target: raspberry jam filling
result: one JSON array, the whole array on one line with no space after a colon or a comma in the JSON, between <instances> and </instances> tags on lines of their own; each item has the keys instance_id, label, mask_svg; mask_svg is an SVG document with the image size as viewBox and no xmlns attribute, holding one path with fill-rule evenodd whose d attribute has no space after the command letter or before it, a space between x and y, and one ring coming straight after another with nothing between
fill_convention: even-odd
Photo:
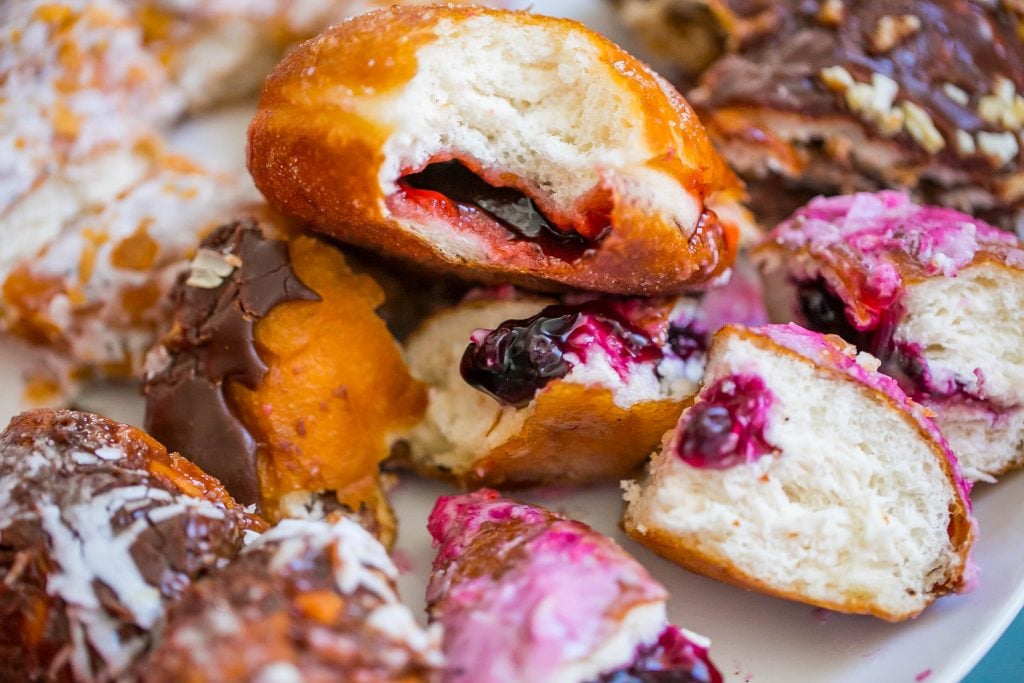
<instances>
[{"instance_id":1,"label":"raspberry jam filling","mask_svg":"<svg viewBox=\"0 0 1024 683\"><path fill-rule=\"evenodd\" d=\"M759 376L735 374L719 380L703 392L700 398L685 415L677 445L677 453L682 460L693 467L712 469L725 469L752 462L777 450L766 439L764 432L767 422L767 414L774 397Z\"/></svg>"},{"instance_id":2,"label":"raspberry jam filling","mask_svg":"<svg viewBox=\"0 0 1024 683\"><path fill-rule=\"evenodd\" d=\"M691 640L676 626L668 626L661 634L656 644L649 646L643 646L637 650L633 663L627 668L602 675L595 683L722 683L723 679L721 674L709 658L707 647Z\"/></svg>"},{"instance_id":3,"label":"raspberry jam filling","mask_svg":"<svg viewBox=\"0 0 1024 683\"><path fill-rule=\"evenodd\" d=\"M464 354L460 366L462 376L468 384L490 395L505 405L521 407L529 403L537 392L553 380L567 375L576 362L586 363L588 354L597 349L603 352L615 371L626 382L632 363L657 362L663 357L662 349L648 334L630 322L624 312L625 302L591 301L576 306L551 305L529 319L505 321L495 330L477 332Z\"/></svg>"},{"instance_id":4,"label":"raspberry jam filling","mask_svg":"<svg viewBox=\"0 0 1024 683\"><path fill-rule=\"evenodd\" d=\"M603 238L610 229L610 209L599 206L585 212L583 228L564 228L549 219L528 196L514 188L492 186L461 163L453 160L428 165L423 171L403 176L397 184L406 199L431 212L452 220L482 214L508 231L512 239L533 242L549 255L571 260L579 257Z\"/></svg>"}]
</instances>

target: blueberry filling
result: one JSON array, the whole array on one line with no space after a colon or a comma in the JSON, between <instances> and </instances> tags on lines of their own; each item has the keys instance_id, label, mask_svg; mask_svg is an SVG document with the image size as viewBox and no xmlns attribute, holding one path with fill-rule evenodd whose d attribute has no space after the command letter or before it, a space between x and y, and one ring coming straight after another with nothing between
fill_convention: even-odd
<instances>
[{"instance_id":1,"label":"blueberry filling","mask_svg":"<svg viewBox=\"0 0 1024 683\"><path fill-rule=\"evenodd\" d=\"M610 230L610 218L606 211L587 211L587 236L572 230L564 230L546 217L531 199L518 190L508 187L496 187L489 184L458 161L447 161L429 165L420 172L404 176L398 183L406 196L420 204L451 212L453 218L472 212L481 212L506 229L514 238L537 243L543 251L555 256L577 257L601 239Z\"/></svg>"},{"instance_id":2,"label":"blueberry filling","mask_svg":"<svg viewBox=\"0 0 1024 683\"><path fill-rule=\"evenodd\" d=\"M671 323L667 335L667 343L672 352L682 360L687 361L695 357L703 357L707 350L708 344L708 335L706 329L694 318L686 324Z\"/></svg>"},{"instance_id":3,"label":"blueberry filling","mask_svg":"<svg viewBox=\"0 0 1024 683\"><path fill-rule=\"evenodd\" d=\"M831 291L824 279L819 279L797 283L797 294L801 312L807 323L809 328L824 334L835 334L856 346L862 335L847 319L845 303Z\"/></svg>"},{"instance_id":4,"label":"blueberry filling","mask_svg":"<svg viewBox=\"0 0 1024 683\"><path fill-rule=\"evenodd\" d=\"M678 441L677 452L680 458L693 467L713 469L725 469L754 461L777 450L766 440L764 433L767 422L767 415L773 396L760 377L748 375L732 375L719 380L703 392L698 402L693 405L683 419L682 432Z\"/></svg>"},{"instance_id":5,"label":"blueberry filling","mask_svg":"<svg viewBox=\"0 0 1024 683\"><path fill-rule=\"evenodd\" d=\"M475 338L465 351L460 366L462 376L468 384L490 395L505 405L521 407L529 403L538 391L555 379L569 374L573 364L566 354L571 353L582 362L586 362L587 354L595 345L606 353L610 363L623 379L627 378L631 363L657 361L662 358L662 350L645 332L631 324L615 302L592 301L576 306L552 305L529 319L507 321L480 338Z\"/></svg>"},{"instance_id":6,"label":"blueberry filling","mask_svg":"<svg viewBox=\"0 0 1024 683\"><path fill-rule=\"evenodd\" d=\"M638 649L630 666L601 676L595 683L721 683L723 679L720 673L711 661L706 648L689 640L677 627L669 626L662 632L657 643L651 646L642 646Z\"/></svg>"}]
</instances>

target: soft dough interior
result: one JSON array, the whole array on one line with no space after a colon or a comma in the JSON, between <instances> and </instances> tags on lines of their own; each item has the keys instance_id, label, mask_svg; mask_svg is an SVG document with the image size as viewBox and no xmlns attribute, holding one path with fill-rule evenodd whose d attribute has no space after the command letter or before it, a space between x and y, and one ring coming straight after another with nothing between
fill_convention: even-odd
<instances>
[{"instance_id":1,"label":"soft dough interior","mask_svg":"<svg viewBox=\"0 0 1024 683\"><path fill-rule=\"evenodd\" d=\"M950 511L955 495L930 441L924 438L910 419L869 389L848 378L828 374L797 357L734 336L715 346L706 382L734 373L759 374L774 396L765 435L782 453L722 471L685 465L670 446L655 458L648 481L628 488L627 527L669 535L683 556L690 553L733 566L742 576L778 592L822 604L867 604L891 615L910 616L928 604L930 591L955 576L961 563L949 539Z\"/></svg>"},{"instance_id":2,"label":"soft dough interior","mask_svg":"<svg viewBox=\"0 0 1024 683\"><path fill-rule=\"evenodd\" d=\"M577 214L592 197L603 174L632 179L628 189L652 208L668 214L681 226L694 226L701 210L696 200L669 175L646 166L651 157L641 101L623 82L631 76L624 62L609 63L588 32L566 30L563 24L539 26L481 16L459 22L441 21L435 29L438 39L418 50L418 73L382 114L393 125L379 179L386 197L398 191L396 182L403 174L423 168L428 162L455 157L478 169L492 184L511 185L525 192L553 219Z\"/></svg>"}]
</instances>

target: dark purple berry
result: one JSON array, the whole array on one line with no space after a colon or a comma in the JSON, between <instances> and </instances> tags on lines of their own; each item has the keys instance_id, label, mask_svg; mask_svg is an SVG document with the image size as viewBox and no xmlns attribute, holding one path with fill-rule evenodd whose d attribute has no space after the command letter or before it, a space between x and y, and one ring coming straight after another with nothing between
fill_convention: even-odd
<instances>
[{"instance_id":1,"label":"dark purple berry","mask_svg":"<svg viewBox=\"0 0 1024 683\"><path fill-rule=\"evenodd\" d=\"M725 469L753 461L776 450L766 439L764 433L767 422L767 413L773 399L772 394L760 377L748 375L732 375L719 380L709 388L704 390L699 400L684 416L677 448L679 457L690 465L698 468Z\"/></svg>"}]
</instances>

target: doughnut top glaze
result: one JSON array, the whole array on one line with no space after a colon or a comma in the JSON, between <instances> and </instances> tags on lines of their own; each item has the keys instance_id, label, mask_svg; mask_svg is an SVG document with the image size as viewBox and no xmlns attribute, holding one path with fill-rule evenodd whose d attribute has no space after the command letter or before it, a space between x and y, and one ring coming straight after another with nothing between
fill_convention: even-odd
<instances>
[{"instance_id":1,"label":"doughnut top glaze","mask_svg":"<svg viewBox=\"0 0 1024 683\"><path fill-rule=\"evenodd\" d=\"M320 297L302 283L292 269L286 242L264 238L254 219L244 219L218 229L202 242L190 274L173 293L182 335L171 335L156 352L155 362L163 364L149 372L144 390L147 398L146 425L150 432L215 476L244 504L259 503L255 440L236 415L225 393L225 382L232 380L252 389L257 388L268 370L254 342L255 324L279 304L290 301L316 301Z\"/></svg>"},{"instance_id":2,"label":"doughnut top glaze","mask_svg":"<svg viewBox=\"0 0 1024 683\"><path fill-rule=\"evenodd\" d=\"M905 283L930 277L954 277L962 269L982 258L992 259L1014 268L1024 268L1024 253L1017 238L985 222L951 209L914 204L906 194L891 191L816 198L774 229L758 249L762 251L774 246L806 256L835 272L836 282L830 277L828 283L845 303L853 325L860 330L877 327L885 312L897 303Z\"/></svg>"},{"instance_id":3,"label":"doughnut top glaze","mask_svg":"<svg viewBox=\"0 0 1024 683\"><path fill-rule=\"evenodd\" d=\"M0 438L0 570L7 578L7 595L0 617L0 653L14 678L29 680L47 677L107 680L124 675L151 642L153 630L162 624L166 604L178 598L195 578L235 556L248 532L266 529L265 521L244 511L217 482L180 456L169 452L141 431L94 415L69 411L35 410L16 417Z\"/></svg>"},{"instance_id":4,"label":"doughnut top glaze","mask_svg":"<svg viewBox=\"0 0 1024 683\"><path fill-rule=\"evenodd\" d=\"M399 573L383 546L352 519L329 517L326 521L286 519L248 545L231 564L209 574L193 586L171 612L160 642L142 668L146 683L186 680L198 670L214 680L353 680L428 681L442 661L438 630L421 628L394 589Z\"/></svg>"},{"instance_id":5,"label":"doughnut top glaze","mask_svg":"<svg viewBox=\"0 0 1024 683\"><path fill-rule=\"evenodd\" d=\"M502 499L496 491L484 490L472 494L439 498L427 525L438 550L428 590L428 603L432 616L445 627L445 650L453 680L477 681L544 680L603 645L614 633L623 614L638 606L665 601L667 593L642 567L611 540L578 523L537 507Z\"/></svg>"}]
</instances>

